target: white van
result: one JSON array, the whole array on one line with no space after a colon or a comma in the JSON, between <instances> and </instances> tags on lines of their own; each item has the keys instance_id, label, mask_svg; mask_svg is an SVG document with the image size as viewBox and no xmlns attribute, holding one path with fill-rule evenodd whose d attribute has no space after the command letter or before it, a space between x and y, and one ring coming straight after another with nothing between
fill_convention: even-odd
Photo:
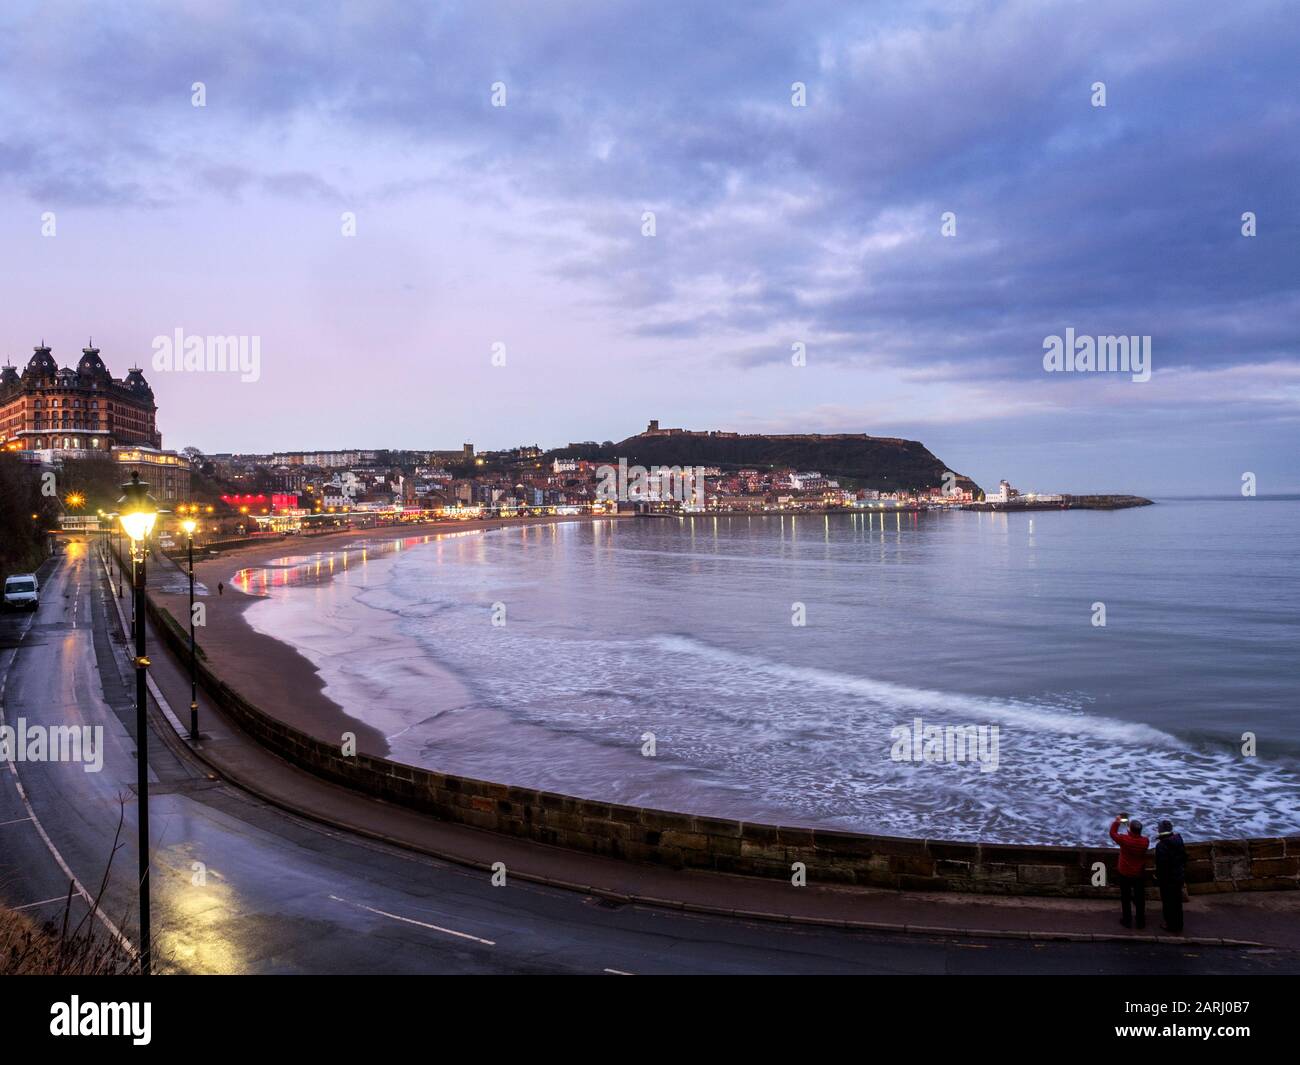
<instances>
[{"instance_id":1,"label":"white van","mask_svg":"<svg viewBox=\"0 0 1300 1065\"><path fill-rule=\"evenodd\" d=\"M35 610L39 603L39 589L37 580L34 574L9 576L5 581L3 602L6 609L26 609Z\"/></svg>"}]
</instances>

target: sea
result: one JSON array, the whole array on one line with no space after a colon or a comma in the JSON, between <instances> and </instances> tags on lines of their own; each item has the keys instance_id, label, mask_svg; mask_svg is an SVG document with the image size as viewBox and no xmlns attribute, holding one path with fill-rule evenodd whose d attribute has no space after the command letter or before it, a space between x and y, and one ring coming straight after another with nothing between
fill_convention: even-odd
<instances>
[{"instance_id":1,"label":"sea","mask_svg":"<svg viewBox=\"0 0 1300 1065\"><path fill-rule=\"evenodd\" d=\"M1189 840L1296 833L1300 824L1300 499L1158 499L1153 506L1122 510L989 513L950 511L624 518L431 533L294 553L240 573L235 585L261 598L244 615L257 632L293 646L317 666L328 698L387 737L389 757L423 767L598 799L712 816L912 837L1016 843L1098 844L1121 809L1152 824L1169 817Z\"/></svg>"}]
</instances>

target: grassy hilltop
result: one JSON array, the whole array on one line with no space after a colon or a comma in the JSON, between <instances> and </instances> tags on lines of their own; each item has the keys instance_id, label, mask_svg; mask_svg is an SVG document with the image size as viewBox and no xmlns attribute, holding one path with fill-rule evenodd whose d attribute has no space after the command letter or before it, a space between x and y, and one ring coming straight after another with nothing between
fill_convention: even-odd
<instances>
[{"instance_id":1,"label":"grassy hilltop","mask_svg":"<svg viewBox=\"0 0 1300 1065\"><path fill-rule=\"evenodd\" d=\"M803 470L815 470L853 486L884 491L909 490L943 486L943 476L950 468L918 441L856 434L805 434L781 435L663 430L634 435L620 442L572 444L553 453L558 456L612 462L624 457L630 464L670 466L705 465L725 469L788 467ZM957 473L956 485L980 491L971 479Z\"/></svg>"}]
</instances>

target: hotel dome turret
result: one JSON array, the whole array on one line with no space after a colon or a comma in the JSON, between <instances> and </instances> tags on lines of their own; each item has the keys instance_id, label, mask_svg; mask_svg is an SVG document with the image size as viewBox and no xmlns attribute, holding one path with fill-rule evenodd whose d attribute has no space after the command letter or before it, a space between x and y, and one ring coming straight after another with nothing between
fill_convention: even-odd
<instances>
[{"instance_id":1,"label":"hotel dome turret","mask_svg":"<svg viewBox=\"0 0 1300 1065\"><path fill-rule=\"evenodd\" d=\"M142 396L146 396L152 399L153 394L151 389L143 375L141 368L137 367L131 367L124 381L126 387Z\"/></svg>"},{"instance_id":2,"label":"hotel dome turret","mask_svg":"<svg viewBox=\"0 0 1300 1065\"><path fill-rule=\"evenodd\" d=\"M91 346L82 349L82 356L77 367L77 375L88 382L110 383L112 379L110 374L100 356L100 349Z\"/></svg>"},{"instance_id":3,"label":"hotel dome turret","mask_svg":"<svg viewBox=\"0 0 1300 1065\"><path fill-rule=\"evenodd\" d=\"M58 368L56 363L51 354L51 349L42 343L34 348L34 352L22 374L24 381L37 381L47 378L52 378L56 375Z\"/></svg>"}]
</instances>

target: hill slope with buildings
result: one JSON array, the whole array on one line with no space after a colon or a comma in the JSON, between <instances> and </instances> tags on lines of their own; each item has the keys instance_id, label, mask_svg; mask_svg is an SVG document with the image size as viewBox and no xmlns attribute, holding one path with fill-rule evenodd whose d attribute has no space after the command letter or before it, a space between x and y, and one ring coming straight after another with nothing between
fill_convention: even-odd
<instances>
[{"instance_id":1,"label":"hill slope with buildings","mask_svg":"<svg viewBox=\"0 0 1300 1065\"><path fill-rule=\"evenodd\" d=\"M890 491L942 487L948 467L919 441L855 434L804 434L780 435L662 429L653 421L646 431L616 443L576 443L554 453L559 456L615 463L620 458L641 466L716 466L726 470L781 467L815 471L853 483L862 488ZM956 473L956 485L978 494L980 489L970 478Z\"/></svg>"}]
</instances>

